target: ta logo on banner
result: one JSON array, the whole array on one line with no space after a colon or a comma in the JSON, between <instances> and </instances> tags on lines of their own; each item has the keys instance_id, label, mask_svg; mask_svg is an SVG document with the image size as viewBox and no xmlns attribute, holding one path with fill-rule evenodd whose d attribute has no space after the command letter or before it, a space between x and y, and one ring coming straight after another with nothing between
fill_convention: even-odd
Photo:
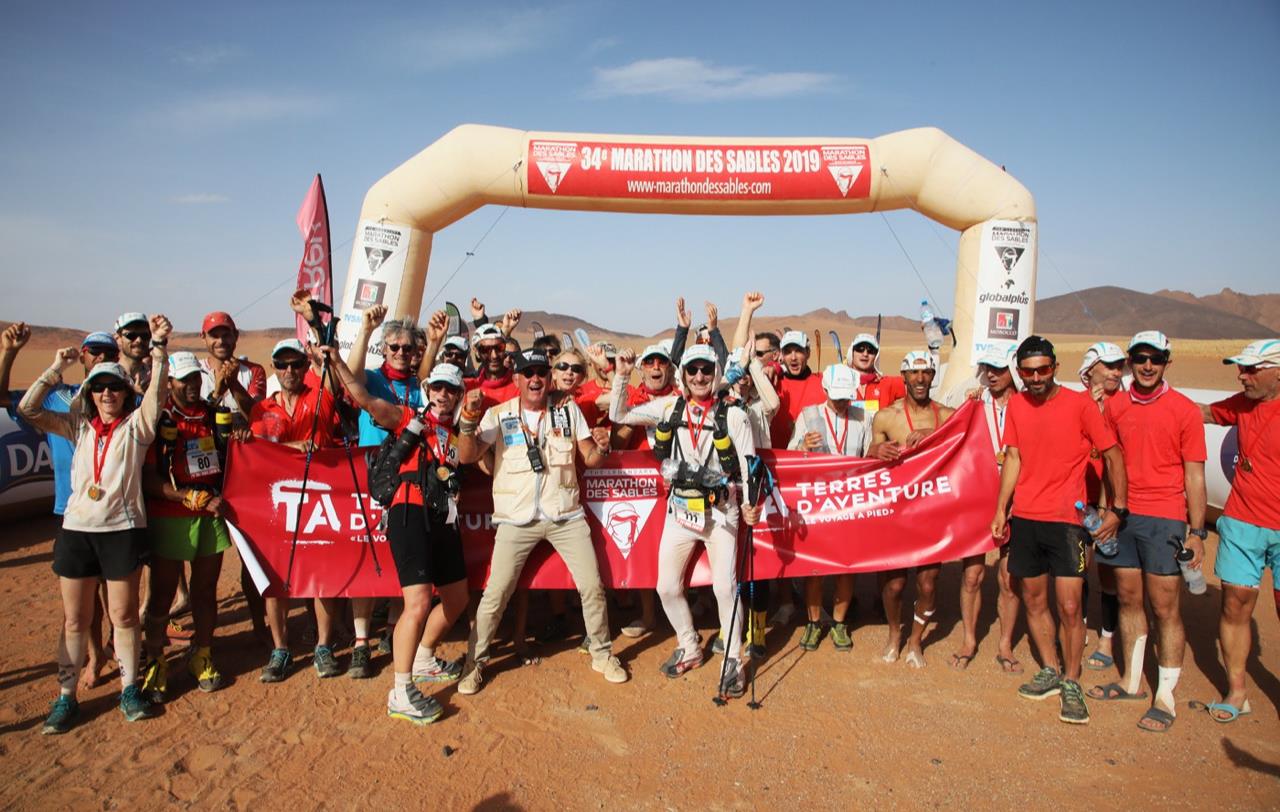
<instances>
[{"instance_id":1,"label":"ta logo on banner","mask_svg":"<svg viewBox=\"0 0 1280 812\"><path fill-rule=\"evenodd\" d=\"M307 483L307 490L304 496L301 480L284 480L273 483L271 487L273 509L278 510L283 507L285 511L285 530L291 534L298 527L299 515L302 519L299 544L333 544L333 536L342 530L330 492L331 488L327 483L311 481ZM319 528L328 538L305 538L315 535ZM299 503L303 506L299 512Z\"/></svg>"}]
</instances>

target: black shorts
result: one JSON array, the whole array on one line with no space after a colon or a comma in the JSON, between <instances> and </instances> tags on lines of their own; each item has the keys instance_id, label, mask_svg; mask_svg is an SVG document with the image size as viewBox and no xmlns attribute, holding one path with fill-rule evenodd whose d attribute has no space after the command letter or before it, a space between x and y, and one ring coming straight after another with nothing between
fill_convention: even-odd
<instances>
[{"instance_id":1,"label":"black shorts","mask_svg":"<svg viewBox=\"0 0 1280 812\"><path fill-rule=\"evenodd\" d=\"M1091 540L1082 526L1070 523L1041 521L1012 517L1010 521L1010 533L1008 567L1010 575L1022 578L1036 577L1048 573L1056 577L1084 577L1087 569L1087 550Z\"/></svg>"},{"instance_id":2,"label":"black shorts","mask_svg":"<svg viewBox=\"0 0 1280 812\"><path fill-rule=\"evenodd\" d=\"M387 513L387 533L392 556L396 566L401 587L426 584L441 586L463 580L467 577L460 534L456 525L447 525L443 516L425 510L419 505L394 504Z\"/></svg>"},{"instance_id":3,"label":"black shorts","mask_svg":"<svg viewBox=\"0 0 1280 812\"><path fill-rule=\"evenodd\" d=\"M150 544L145 528L106 532L88 532L64 529L59 530L54 545L52 569L57 576L76 579L101 577L110 580L124 580L140 568L149 556Z\"/></svg>"}]
</instances>

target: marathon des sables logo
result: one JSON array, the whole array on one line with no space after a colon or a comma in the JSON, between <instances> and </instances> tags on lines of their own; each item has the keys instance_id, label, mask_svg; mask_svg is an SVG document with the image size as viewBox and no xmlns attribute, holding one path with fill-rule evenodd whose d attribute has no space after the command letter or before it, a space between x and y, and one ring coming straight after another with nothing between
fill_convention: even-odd
<instances>
[{"instance_id":1,"label":"marathon des sables logo","mask_svg":"<svg viewBox=\"0 0 1280 812\"><path fill-rule=\"evenodd\" d=\"M530 146L530 157L552 194L556 193L564 178L577 158L578 146L577 142L561 142L531 141Z\"/></svg>"},{"instance_id":2,"label":"marathon des sables logo","mask_svg":"<svg viewBox=\"0 0 1280 812\"><path fill-rule=\"evenodd\" d=\"M364 542L366 533L365 516L357 502L357 493L335 493L329 484L312 480L308 482L304 494L301 480L278 480L271 485L272 512L279 519L283 510L284 530L291 535L297 530L299 545L329 545L341 541ZM381 508L367 496L362 496L364 508L374 528L373 541L386 541L385 533L376 530L382 513Z\"/></svg>"},{"instance_id":3,"label":"marathon des sables logo","mask_svg":"<svg viewBox=\"0 0 1280 812\"><path fill-rule=\"evenodd\" d=\"M625 559L635 545L659 498L659 473L649 468L589 469L584 473L584 496L586 504L609 538Z\"/></svg>"}]
</instances>

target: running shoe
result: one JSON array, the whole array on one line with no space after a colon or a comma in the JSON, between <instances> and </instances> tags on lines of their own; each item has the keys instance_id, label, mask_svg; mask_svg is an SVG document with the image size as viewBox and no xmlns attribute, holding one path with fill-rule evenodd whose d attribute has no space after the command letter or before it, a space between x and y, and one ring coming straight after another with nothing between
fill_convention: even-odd
<instances>
[{"instance_id":1,"label":"running shoe","mask_svg":"<svg viewBox=\"0 0 1280 812\"><path fill-rule=\"evenodd\" d=\"M339 676L342 672L341 668L333 654L331 647L326 645L316 645L313 654L313 665L320 678L324 679Z\"/></svg>"},{"instance_id":2,"label":"running shoe","mask_svg":"<svg viewBox=\"0 0 1280 812\"><path fill-rule=\"evenodd\" d=\"M611 656L593 660L592 666L595 671L602 673L608 682L617 684L626 683L629 679L629 675L617 657L610 655Z\"/></svg>"},{"instance_id":3,"label":"running shoe","mask_svg":"<svg viewBox=\"0 0 1280 812\"><path fill-rule=\"evenodd\" d=\"M725 697L740 698L745 692L745 671L736 658L727 658L720 682L720 694Z\"/></svg>"},{"instance_id":4,"label":"running shoe","mask_svg":"<svg viewBox=\"0 0 1280 812\"><path fill-rule=\"evenodd\" d=\"M724 636L718 633L712 642L711 649L713 656L719 655L723 655L725 651Z\"/></svg>"},{"instance_id":5,"label":"running shoe","mask_svg":"<svg viewBox=\"0 0 1280 812\"><path fill-rule=\"evenodd\" d=\"M443 713L443 706L434 698L423 695L415 685L411 685L393 688L388 697L387 714L393 718L405 720L417 725L429 724L439 718Z\"/></svg>"},{"instance_id":6,"label":"running shoe","mask_svg":"<svg viewBox=\"0 0 1280 812\"><path fill-rule=\"evenodd\" d=\"M672 679L677 678L703 664L703 658L701 652L696 649L687 656L683 648L676 648L668 659L660 668L661 673Z\"/></svg>"},{"instance_id":7,"label":"running shoe","mask_svg":"<svg viewBox=\"0 0 1280 812\"><path fill-rule=\"evenodd\" d=\"M354 679L365 679L372 676L372 671L370 667L370 649L368 645L360 645L353 648L350 664L348 668L348 675Z\"/></svg>"},{"instance_id":8,"label":"running shoe","mask_svg":"<svg viewBox=\"0 0 1280 812\"><path fill-rule=\"evenodd\" d=\"M188 658L187 665L189 673L196 679L199 690L208 693L218 690L222 685L222 677L214 665L210 649L206 647L192 649L192 655Z\"/></svg>"},{"instance_id":9,"label":"running shoe","mask_svg":"<svg viewBox=\"0 0 1280 812\"><path fill-rule=\"evenodd\" d=\"M479 692L483 683L483 677L482 673L483 667L480 663L471 663L470 670L466 670L465 665L463 675L459 681L458 686L458 693L464 695L473 695Z\"/></svg>"},{"instance_id":10,"label":"running shoe","mask_svg":"<svg viewBox=\"0 0 1280 812\"><path fill-rule=\"evenodd\" d=\"M137 685L127 685L121 695L119 707L126 720L130 722L152 717L156 714L155 706L150 702Z\"/></svg>"},{"instance_id":11,"label":"running shoe","mask_svg":"<svg viewBox=\"0 0 1280 812\"><path fill-rule=\"evenodd\" d=\"M463 669L464 659L462 658L452 661L445 660L438 657L434 657L423 666L414 668L412 679L414 683L429 682L434 683L449 682L457 680L461 677Z\"/></svg>"},{"instance_id":12,"label":"running shoe","mask_svg":"<svg viewBox=\"0 0 1280 812\"><path fill-rule=\"evenodd\" d=\"M278 648L272 650L268 662L260 672L260 681L264 683L272 683L279 682L285 679L292 669L292 660L290 652L286 649Z\"/></svg>"},{"instance_id":13,"label":"running shoe","mask_svg":"<svg viewBox=\"0 0 1280 812\"><path fill-rule=\"evenodd\" d=\"M1018 690L1019 695L1029 699L1041 700L1059 693L1061 689L1062 679L1057 669L1050 667L1044 667L1032 678L1031 682L1021 685Z\"/></svg>"},{"instance_id":14,"label":"running shoe","mask_svg":"<svg viewBox=\"0 0 1280 812\"><path fill-rule=\"evenodd\" d=\"M167 687L167 662L162 658L150 658L143 667L142 672L143 676L141 690L149 702L156 704L164 704Z\"/></svg>"},{"instance_id":15,"label":"running shoe","mask_svg":"<svg viewBox=\"0 0 1280 812\"><path fill-rule=\"evenodd\" d=\"M589 635L584 634L577 648L578 653L589 655L590 653L590 640Z\"/></svg>"},{"instance_id":16,"label":"running shoe","mask_svg":"<svg viewBox=\"0 0 1280 812\"><path fill-rule=\"evenodd\" d=\"M822 628L820 623L812 621L806 623L799 645L806 651L814 651L818 649L822 636Z\"/></svg>"},{"instance_id":17,"label":"running shoe","mask_svg":"<svg viewBox=\"0 0 1280 812\"><path fill-rule=\"evenodd\" d=\"M42 735L58 735L68 732L79 714L79 705L75 697L70 695L60 695L51 705L50 712L46 718L41 731Z\"/></svg>"},{"instance_id":18,"label":"running shoe","mask_svg":"<svg viewBox=\"0 0 1280 812\"><path fill-rule=\"evenodd\" d=\"M381 655L392 654L392 644L394 625L386 627L380 640L377 647L377 653Z\"/></svg>"},{"instance_id":19,"label":"running shoe","mask_svg":"<svg viewBox=\"0 0 1280 812\"><path fill-rule=\"evenodd\" d=\"M1060 686L1060 720L1072 724L1089 724L1089 713L1081 687L1075 680L1063 679Z\"/></svg>"},{"instance_id":20,"label":"running shoe","mask_svg":"<svg viewBox=\"0 0 1280 812\"><path fill-rule=\"evenodd\" d=\"M846 623L840 622L833 624L830 633L831 640L835 649L842 652L852 651L853 643Z\"/></svg>"}]
</instances>

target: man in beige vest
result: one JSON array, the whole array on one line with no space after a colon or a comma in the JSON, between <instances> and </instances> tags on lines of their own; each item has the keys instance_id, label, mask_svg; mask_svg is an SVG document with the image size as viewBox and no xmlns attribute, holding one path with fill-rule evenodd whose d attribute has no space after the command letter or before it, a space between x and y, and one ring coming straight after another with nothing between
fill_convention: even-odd
<instances>
[{"instance_id":1,"label":"man in beige vest","mask_svg":"<svg viewBox=\"0 0 1280 812\"><path fill-rule=\"evenodd\" d=\"M593 668L614 684L628 681L629 675L612 652L605 597L589 529L581 502L574 460L576 447L587 467L598 467L609 453L609 428L590 429L572 397L552 398L549 360L543 351L529 348L513 356L518 397L493 406L481 417L482 392L469 392L459 423L459 462L477 463L491 447L493 451L493 519L496 535L488 582L478 606L466 664L457 690L464 695L476 694L482 686L482 668L488 661L492 637L531 551L544 539L550 542L567 566L579 591Z\"/></svg>"}]
</instances>

